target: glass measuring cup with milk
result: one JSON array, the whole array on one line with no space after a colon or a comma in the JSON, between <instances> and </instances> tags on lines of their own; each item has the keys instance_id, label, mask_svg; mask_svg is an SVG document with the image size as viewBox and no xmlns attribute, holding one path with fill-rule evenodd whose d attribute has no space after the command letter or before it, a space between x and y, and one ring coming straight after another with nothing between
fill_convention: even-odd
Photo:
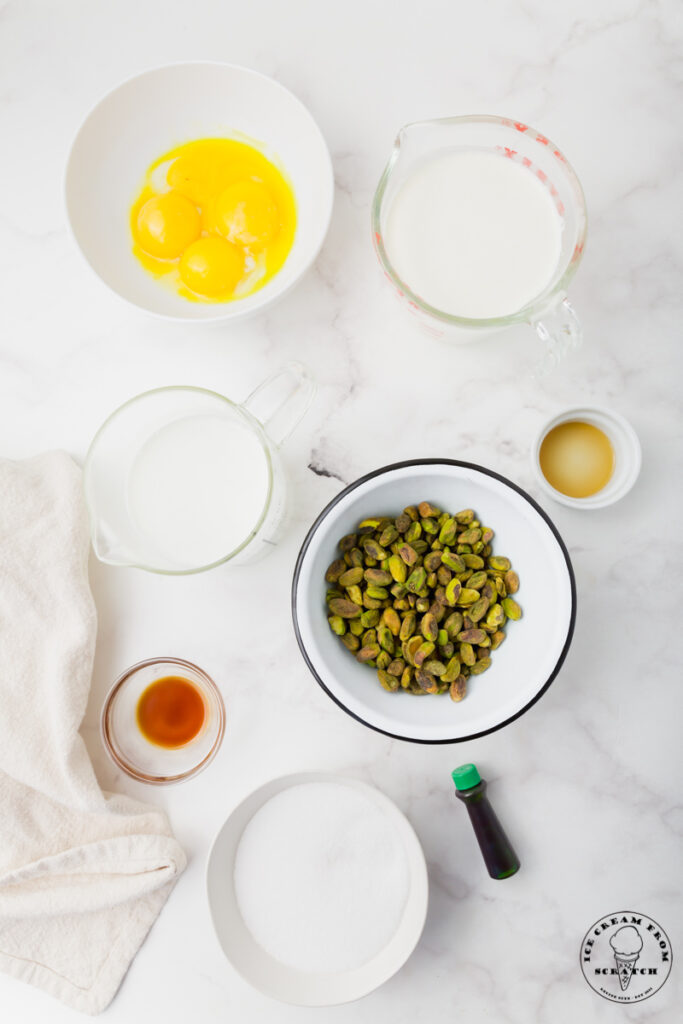
<instances>
[{"instance_id":1,"label":"glass measuring cup with milk","mask_svg":"<svg viewBox=\"0 0 683 1024\"><path fill-rule=\"evenodd\" d=\"M95 552L102 562L133 566L160 573L183 574L202 571L231 560L241 564L262 555L274 546L285 514L286 480L277 450L308 409L316 386L302 365L292 362L266 380L240 405L213 391L192 387L164 387L136 396L115 411L104 423L92 441L84 467L84 484Z\"/></svg>"},{"instance_id":2,"label":"glass measuring cup with milk","mask_svg":"<svg viewBox=\"0 0 683 1024\"><path fill-rule=\"evenodd\" d=\"M373 241L380 263L401 299L431 332L467 342L519 322L531 323L546 346L544 368L550 368L581 339L581 326L565 293L580 261L585 242L587 221L584 197L578 178L562 153L547 138L525 124L494 116L465 116L413 123L401 129L376 192L372 210Z\"/></svg>"}]
</instances>

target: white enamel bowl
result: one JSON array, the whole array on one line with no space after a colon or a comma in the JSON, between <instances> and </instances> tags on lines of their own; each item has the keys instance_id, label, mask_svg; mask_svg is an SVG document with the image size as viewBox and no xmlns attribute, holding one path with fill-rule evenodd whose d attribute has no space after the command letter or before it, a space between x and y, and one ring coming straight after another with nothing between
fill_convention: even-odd
<instances>
[{"instance_id":1,"label":"white enamel bowl","mask_svg":"<svg viewBox=\"0 0 683 1024\"><path fill-rule=\"evenodd\" d=\"M266 995L284 1002L304 1006L326 1006L349 1002L368 994L396 973L412 953L423 930L428 904L428 882L425 858L419 841L411 825L391 800L375 788L357 780L324 772L304 772L275 779L254 791L234 809L220 830L211 848L207 869L207 887L210 910L218 940L227 958L243 978ZM374 804L378 815L385 815L404 851L409 875L408 896L400 922L391 940L373 959L356 970L333 973L309 973L295 970L277 961L258 945L245 925L239 910L233 883L235 856L242 834L256 812L271 798L289 787L312 782L349 786L358 791Z\"/></svg>"},{"instance_id":2,"label":"white enamel bowl","mask_svg":"<svg viewBox=\"0 0 683 1024\"><path fill-rule=\"evenodd\" d=\"M65 173L66 210L72 233L87 262L104 283L123 299L151 314L175 320L220 321L248 315L269 305L292 287L312 264L323 243L332 211L334 180L329 153L322 135L307 109L285 88L259 72L223 63L187 62L155 68L127 80L104 97L88 114L73 142ZM259 291L238 301L226 303L189 302L164 287L143 269L133 254L129 220L130 208L149 164L174 146L201 137L230 136L236 133L258 140L265 155L274 157L293 185L297 206L297 226L294 244L281 271Z\"/></svg>"},{"instance_id":3,"label":"white enamel bowl","mask_svg":"<svg viewBox=\"0 0 683 1024\"><path fill-rule=\"evenodd\" d=\"M320 514L305 539L295 568L292 596L294 626L301 651L317 682L343 710L373 729L400 739L429 743L446 743L472 739L505 726L529 709L547 689L561 668L572 638L576 609L575 583L570 560L562 539L546 513L518 486L481 466L444 459L425 459L386 466L347 486ZM494 552L509 557L521 580L519 599L524 618L508 624L506 641L494 652L491 668L468 683L468 693L461 703L453 703L447 695L429 697L383 691L370 669L358 663L328 627L325 600L325 570L338 555L337 542L368 515L396 516L403 508L424 499L453 512L465 507L473 507L483 522L495 529Z\"/></svg>"}]
</instances>

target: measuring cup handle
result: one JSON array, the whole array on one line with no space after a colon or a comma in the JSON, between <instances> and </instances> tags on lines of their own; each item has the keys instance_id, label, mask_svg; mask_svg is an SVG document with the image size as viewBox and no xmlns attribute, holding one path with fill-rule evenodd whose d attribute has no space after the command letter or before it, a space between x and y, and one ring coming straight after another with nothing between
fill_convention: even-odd
<instances>
[{"instance_id":1,"label":"measuring cup handle","mask_svg":"<svg viewBox=\"0 0 683 1024\"><path fill-rule=\"evenodd\" d=\"M554 370L567 353L578 348L582 341L582 326L569 300L565 297L553 308L544 312L540 318L534 320L533 324L539 337L545 346L545 352L537 369L537 375L545 376Z\"/></svg>"},{"instance_id":2,"label":"measuring cup handle","mask_svg":"<svg viewBox=\"0 0 683 1024\"><path fill-rule=\"evenodd\" d=\"M306 367L301 363L293 361L287 363L284 367L264 380L249 396L243 404L244 408L261 423L271 440L279 447L290 436L311 405L316 389L316 384Z\"/></svg>"}]
</instances>

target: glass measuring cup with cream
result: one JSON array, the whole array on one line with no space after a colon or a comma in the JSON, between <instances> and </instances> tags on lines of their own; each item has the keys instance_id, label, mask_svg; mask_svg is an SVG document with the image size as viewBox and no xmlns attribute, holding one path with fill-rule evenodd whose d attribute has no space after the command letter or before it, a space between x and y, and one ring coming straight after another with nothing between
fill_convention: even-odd
<instances>
[{"instance_id":1,"label":"glass measuring cup with cream","mask_svg":"<svg viewBox=\"0 0 683 1024\"><path fill-rule=\"evenodd\" d=\"M84 484L91 522L93 546L101 561L170 574L196 573L230 560L246 562L265 553L275 544L285 513L286 482L278 450L304 414L313 398L314 384L303 366L292 362L261 384L241 406L213 391L192 387L164 387L136 396L113 413L96 433L85 461Z\"/></svg>"},{"instance_id":2,"label":"glass measuring cup with cream","mask_svg":"<svg viewBox=\"0 0 683 1024\"><path fill-rule=\"evenodd\" d=\"M432 333L447 334L457 340L473 340L516 323L532 323L545 345L544 368L550 368L581 339L581 326L565 294L580 261L586 238L586 209L580 182L564 156L548 139L525 124L494 116L468 116L420 122L403 127L397 136L392 155L377 188L372 211L373 240L380 263L401 299Z\"/></svg>"}]
</instances>

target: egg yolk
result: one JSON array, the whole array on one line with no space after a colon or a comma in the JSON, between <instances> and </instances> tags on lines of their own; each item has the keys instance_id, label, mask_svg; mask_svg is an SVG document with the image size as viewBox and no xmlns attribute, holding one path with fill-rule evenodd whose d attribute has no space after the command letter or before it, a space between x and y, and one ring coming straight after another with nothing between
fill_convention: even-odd
<instances>
[{"instance_id":1,"label":"egg yolk","mask_svg":"<svg viewBox=\"0 0 683 1024\"><path fill-rule=\"evenodd\" d=\"M221 193L216 202L214 212L215 229L230 241L254 249L263 248L271 242L279 230L279 209L268 189L261 183L251 180L241 180L232 184Z\"/></svg>"},{"instance_id":2,"label":"egg yolk","mask_svg":"<svg viewBox=\"0 0 683 1024\"><path fill-rule=\"evenodd\" d=\"M265 287L282 268L294 245L297 216L294 190L274 158L266 157L260 144L244 137L203 137L179 145L159 156L147 169L130 209L133 257L165 287L188 301L210 303L239 301Z\"/></svg>"},{"instance_id":3,"label":"egg yolk","mask_svg":"<svg viewBox=\"0 0 683 1024\"><path fill-rule=\"evenodd\" d=\"M207 160L200 155L187 155L181 156L174 160L167 172L166 179L171 188L182 194L199 206L203 206L215 191L217 184L216 180L217 176L216 169L213 163Z\"/></svg>"},{"instance_id":4,"label":"egg yolk","mask_svg":"<svg viewBox=\"0 0 683 1024\"><path fill-rule=\"evenodd\" d=\"M176 259L201 233L201 218L198 210L186 197L176 192L172 191L151 198L142 207L138 213L135 232L138 243L145 252L152 256L162 259Z\"/></svg>"},{"instance_id":5,"label":"egg yolk","mask_svg":"<svg viewBox=\"0 0 683 1024\"><path fill-rule=\"evenodd\" d=\"M232 293L244 274L244 256L238 247L220 237L210 236L198 239L186 248L180 261L179 270L181 279L190 290L204 297L214 298Z\"/></svg>"}]
</instances>

